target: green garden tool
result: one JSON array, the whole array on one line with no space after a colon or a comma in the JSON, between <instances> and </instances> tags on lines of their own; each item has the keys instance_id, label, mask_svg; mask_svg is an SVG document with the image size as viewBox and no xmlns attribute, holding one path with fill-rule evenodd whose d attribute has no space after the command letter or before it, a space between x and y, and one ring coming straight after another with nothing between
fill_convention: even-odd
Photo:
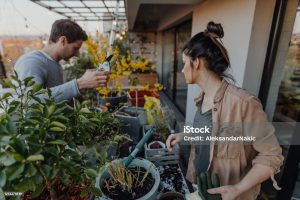
<instances>
[{"instance_id":1,"label":"green garden tool","mask_svg":"<svg viewBox=\"0 0 300 200\"><path fill-rule=\"evenodd\" d=\"M220 187L220 183L219 178L217 174L211 174L207 172L201 172L199 176L197 177L198 191L199 196L203 199L201 200L221 200L221 194L209 194L207 191L207 189L213 188Z\"/></svg>"},{"instance_id":2,"label":"green garden tool","mask_svg":"<svg viewBox=\"0 0 300 200\"><path fill-rule=\"evenodd\" d=\"M149 140L152 135L153 131L153 128L150 128L139 142L136 146L134 150L132 152L127 158L124 162L125 167L127 168L130 164L137 154L143 147L145 143Z\"/></svg>"}]
</instances>

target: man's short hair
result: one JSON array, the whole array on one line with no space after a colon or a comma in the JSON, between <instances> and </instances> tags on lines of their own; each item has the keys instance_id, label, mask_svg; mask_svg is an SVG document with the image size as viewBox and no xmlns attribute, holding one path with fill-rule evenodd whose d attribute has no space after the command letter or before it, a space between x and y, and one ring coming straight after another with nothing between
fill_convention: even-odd
<instances>
[{"instance_id":1,"label":"man's short hair","mask_svg":"<svg viewBox=\"0 0 300 200\"><path fill-rule=\"evenodd\" d=\"M53 42L58 42L56 41L60 38L58 37L65 36L67 39L68 43L72 43L78 40L86 41L88 37L87 36L86 32L76 23L75 22L68 19L61 19L55 21L52 26L49 40Z\"/></svg>"}]
</instances>

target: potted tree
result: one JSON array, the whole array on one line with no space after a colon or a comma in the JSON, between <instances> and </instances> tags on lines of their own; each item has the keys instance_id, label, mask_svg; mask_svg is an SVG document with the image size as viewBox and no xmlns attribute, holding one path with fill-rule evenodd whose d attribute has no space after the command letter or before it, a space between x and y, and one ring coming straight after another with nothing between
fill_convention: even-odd
<instances>
[{"instance_id":1,"label":"potted tree","mask_svg":"<svg viewBox=\"0 0 300 200\"><path fill-rule=\"evenodd\" d=\"M31 198L46 199L50 199L54 200L75 197L82 199L89 199L93 193L100 195L100 190L94 186L95 178L106 161L106 153L102 151L93 151L96 163L91 163L86 153L81 151L80 146L87 146L91 147L98 141L112 141L120 138L117 131L119 126L116 121L107 124L105 130L100 131L101 120L106 120L95 111L88 110L87 103L82 103L76 102L74 110L70 109L65 101L56 104L50 90L43 90L42 85L33 81L31 77L27 78L23 81L19 80L16 73L11 80L6 80L2 84L14 90L14 93L5 93L0 98L0 108L5 111L0 117L0 187L5 191L17 191L25 193L23 199ZM42 94L48 96L42 100L38 96ZM111 131L106 135L109 126ZM113 121L112 116L108 121Z\"/></svg>"}]
</instances>

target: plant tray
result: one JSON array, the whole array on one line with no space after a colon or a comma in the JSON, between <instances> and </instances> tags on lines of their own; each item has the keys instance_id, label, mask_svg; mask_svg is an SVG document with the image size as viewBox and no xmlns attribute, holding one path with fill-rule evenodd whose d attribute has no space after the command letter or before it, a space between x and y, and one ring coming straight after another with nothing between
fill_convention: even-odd
<instances>
[{"instance_id":1,"label":"plant tray","mask_svg":"<svg viewBox=\"0 0 300 200\"><path fill-rule=\"evenodd\" d=\"M161 180L159 191L159 193L164 194L162 193L169 192L174 192L174 191L178 192L182 194L189 194L190 192L187 184L183 174L179 165L177 164L173 164L169 165L159 166L157 168L159 172Z\"/></svg>"},{"instance_id":2,"label":"plant tray","mask_svg":"<svg viewBox=\"0 0 300 200\"><path fill-rule=\"evenodd\" d=\"M173 150L174 151L170 152L165 148L156 149L152 149L148 148L147 143L144 146L145 154L145 158L150 161L154 163L156 166L160 166L174 164L178 164L179 162L179 146L178 144L174 145ZM143 135L145 135L146 130L148 130L150 126L149 125L143 127Z\"/></svg>"}]
</instances>

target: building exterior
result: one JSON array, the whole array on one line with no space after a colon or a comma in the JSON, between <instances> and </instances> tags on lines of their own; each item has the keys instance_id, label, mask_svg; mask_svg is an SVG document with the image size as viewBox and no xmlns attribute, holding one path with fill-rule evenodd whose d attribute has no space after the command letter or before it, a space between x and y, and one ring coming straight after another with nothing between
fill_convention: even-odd
<instances>
[{"instance_id":1,"label":"building exterior","mask_svg":"<svg viewBox=\"0 0 300 200\"><path fill-rule=\"evenodd\" d=\"M40 37L33 36L33 37L29 36L11 37L6 37L2 36L0 40L0 46L2 57L3 63L5 67L6 75L8 78L12 73L13 75L13 68L15 63L20 56L26 53L37 49L41 49L43 45L42 40Z\"/></svg>"}]
</instances>

